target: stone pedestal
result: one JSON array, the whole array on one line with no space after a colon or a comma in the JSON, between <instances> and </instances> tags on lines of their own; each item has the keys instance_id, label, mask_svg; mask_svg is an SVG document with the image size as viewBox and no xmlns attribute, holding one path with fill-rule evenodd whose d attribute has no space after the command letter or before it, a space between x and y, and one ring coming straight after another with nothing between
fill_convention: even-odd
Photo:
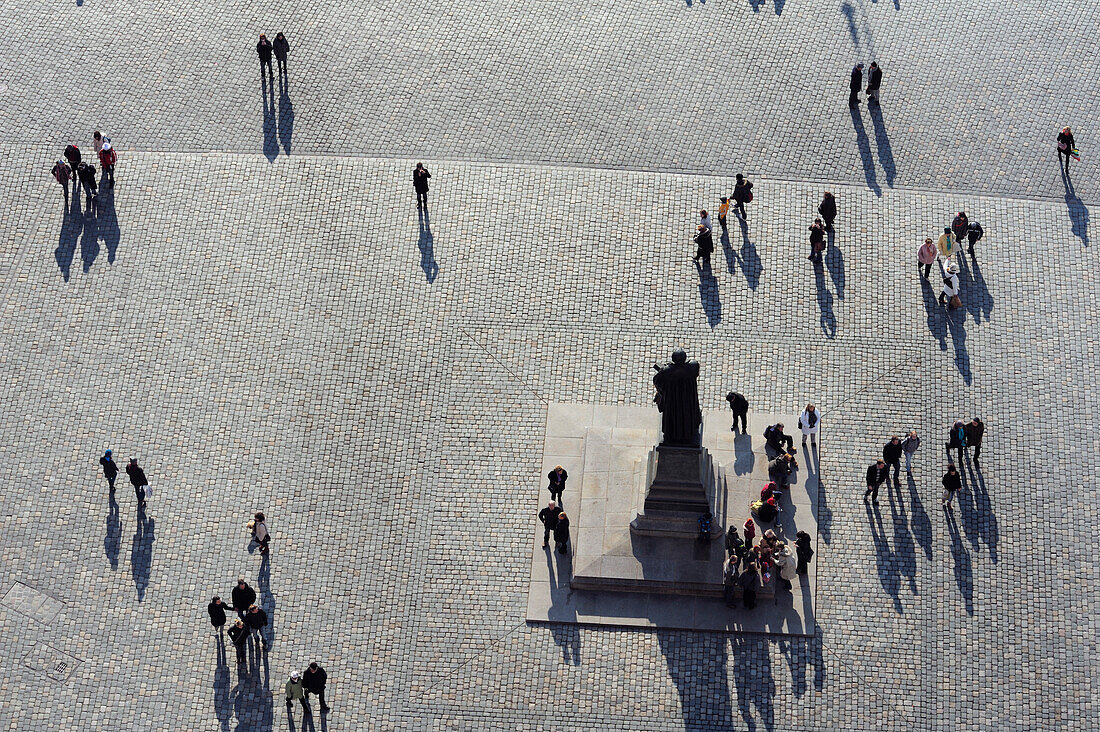
<instances>
[{"instance_id":1,"label":"stone pedestal","mask_svg":"<svg viewBox=\"0 0 1100 732\"><path fill-rule=\"evenodd\" d=\"M643 509L630 524L632 532L645 535L690 538L698 537L698 518L708 511L716 515L710 531L715 536L721 533L722 517L715 500L717 482L712 458L706 448L658 445L650 453L650 464Z\"/></svg>"}]
</instances>

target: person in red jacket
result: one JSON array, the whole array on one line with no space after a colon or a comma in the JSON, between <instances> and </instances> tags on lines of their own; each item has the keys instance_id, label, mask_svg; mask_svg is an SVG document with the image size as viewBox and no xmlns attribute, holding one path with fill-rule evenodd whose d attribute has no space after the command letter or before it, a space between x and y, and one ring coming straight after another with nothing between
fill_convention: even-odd
<instances>
[{"instance_id":1,"label":"person in red jacket","mask_svg":"<svg viewBox=\"0 0 1100 732\"><path fill-rule=\"evenodd\" d=\"M117 161L117 153L113 148L109 138L103 138L103 144L99 154L99 160L101 164L102 175L106 177L109 181L109 187L113 188L114 184L114 168Z\"/></svg>"}]
</instances>

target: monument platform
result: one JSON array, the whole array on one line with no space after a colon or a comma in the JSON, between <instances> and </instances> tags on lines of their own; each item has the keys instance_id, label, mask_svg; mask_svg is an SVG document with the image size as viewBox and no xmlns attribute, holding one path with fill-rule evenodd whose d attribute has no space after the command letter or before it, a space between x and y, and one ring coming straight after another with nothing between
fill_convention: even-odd
<instances>
[{"instance_id":1,"label":"monument platform","mask_svg":"<svg viewBox=\"0 0 1100 732\"><path fill-rule=\"evenodd\" d=\"M816 555L808 574L797 577L792 590L777 589L774 577L758 594L757 608L727 607L723 599L724 528L732 524L740 529L749 514L749 505L768 481L766 453L762 434L766 426L781 420L792 434L798 416L750 413L748 435L732 433L730 410L703 410L703 446L708 454L708 495L716 529L712 541L698 541L697 516L685 514L679 535L655 535L644 528L646 489L653 477L660 418L656 408L552 403L548 406L538 510L548 502L544 475L559 463L570 473L562 503L570 519L573 544L568 555L542 548L542 527L536 525L527 620L630 626L813 635ZM783 498L778 536L791 544L798 530L809 532L816 552L817 450L806 457L797 443L799 468L792 477L791 488ZM773 524L759 524L757 537Z\"/></svg>"}]
</instances>

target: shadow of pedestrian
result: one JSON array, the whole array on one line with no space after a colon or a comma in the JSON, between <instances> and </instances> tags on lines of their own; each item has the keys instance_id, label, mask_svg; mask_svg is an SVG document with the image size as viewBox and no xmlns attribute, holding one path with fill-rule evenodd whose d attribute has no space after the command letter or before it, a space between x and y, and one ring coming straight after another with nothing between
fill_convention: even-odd
<instances>
[{"instance_id":1,"label":"shadow of pedestrian","mask_svg":"<svg viewBox=\"0 0 1100 732\"><path fill-rule=\"evenodd\" d=\"M963 472L968 474L968 482L973 502L973 508L970 516L964 516L964 526L969 536L972 530L978 539L988 547L992 563L998 563L997 547L999 540L999 527L986 487L984 476L980 470L976 470L972 460L968 456L963 467Z\"/></svg>"},{"instance_id":2,"label":"shadow of pedestrian","mask_svg":"<svg viewBox=\"0 0 1100 732\"><path fill-rule=\"evenodd\" d=\"M275 611L277 603L270 587L270 577L271 569L269 552L261 555L261 562L257 577L257 591L258 596L257 605L266 612L268 624L261 630L261 636L264 640L264 644L270 649L274 636Z\"/></svg>"},{"instance_id":3,"label":"shadow of pedestrian","mask_svg":"<svg viewBox=\"0 0 1100 732\"><path fill-rule=\"evenodd\" d=\"M83 272L87 275L99 252L98 229L96 212L90 209L85 212L83 219L83 230L80 245Z\"/></svg>"},{"instance_id":4,"label":"shadow of pedestrian","mask_svg":"<svg viewBox=\"0 0 1100 732\"><path fill-rule=\"evenodd\" d=\"M273 707L273 697L269 684L269 679L266 675L261 679L258 657L250 648L248 655L247 671L244 664L238 665L238 683L231 695L237 726L235 732L272 732L274 716Z\"/></svg>"},{"instance_id":5,"label":"shadow of pedestrian","mask_svg":"<svg viewBox=\"0 0 1100 732\"><path fill-rule=\"evenodd\" d=\"M219 722L219 732L229 732L233 711L233 707L230 697L230 674L226 656L226 649L224 639L219 635L217 644L217 665L215 671L213 685L215 714Z\"/></svg>"},{"instance_id":6,"label":"shadow of pedestrian","mask_svg":"<svg viewBox=\"0 0 1100 732\"><path fill-rule=\"evenodd\" d=\"M964 306L971 315L976 323L980 323L983 315L988 322L993 308L993 298L989 292L976 259L971 259L969 265L966 257L961 252L958 256L960 287L965 296Z\"/></svg>"},{"instance_id":7,"label":"shadow of pedestrian","mask_svg":"<svg viewBox=\"0 0 1100 732\"><path fill-rule=\"evenodd\" d=\"M750 6L754 12L758 12L763 5L765 0L749 0Z\"/></svg>"},{"instance_id":8,"label":"shadow of pedestrian","mask_svg":"<svg viewBox=\"0 0 1100 732\"><path fill-rule=\"evenodd\" d=\"M828 504L827 492L821 479L820 472L817 475L818 486L817 505L817 523L818 533L822 541L828 545L831 540L831 526L833 515L831 509Z\"/></svg>"},{"instance_id":9,"label":"shadow of pedestrian","mask_svg":"<svg viewBox=\"0 0 1100 732\"><path fill-rule=\"evenodd\" d=\"M820 312L820 322L823 333L829 339L835 338L837 327L837 323L833 308L833 294L828 290L823 267L814 262L815 281L817 289L817 302Z\"/></svg>"},{"instance_id":10,"label":"shadow of pedestrian","mask_svg":"<svg viewBox=\"0 0 1100 732\"><path fill-rule=\"evenodd\" d=\"M893 555L899 576L908 579L910 592L914 596L918 594L916 579L917 572L915 546L909 528L909 524L899 482L892 478L887 481L887 498L890 506L893 530Z\"/></svg>"},{"instance_id":11,"label":"shadow of pedestrian","mask_svg":"<svg viewBox=\"0 0 1100 732\"><path fill-rule=\"evenodd\" d=\"M869 141L860 112L859 107L850 107L850 111L853 127L856 134L856 141L862 164L867 185L877 196L881 196L881 188L877 181L874 163Z\"/></svg>"},{"instance_id":12,"label":"shadow of pedestrian","mask_svg":"<svg viewBox=\"0 0 1100 732\"><path fill-rule=\"evenodd\" d=\"M109 510L106 522L106 532L104 540L104 549L112 570L117 570L121 543L121 527L119 509L114 490L109 492Z\"/></svg>"},{"instance_id":13,"label":"shadow of pedestrian","mask_svg":"<svg viewBox=\"0 0 1100 732\"><path fill-rule=\"evenodd\" d=\"M287 87L280 83L280 90L278 110L278 136L283 148L285 154L289 155L291 151L291 143L293 131L294 119L293 105L288 94Z\"/></svg>"},{"instance_id":14,"label":"shadow of pedestrian","mask_svg":"<svg viewBox=\"0 0 1100 732\"><path fill-rule=\"evenodd\" d=\"M665 659L669 674L676 688L680 698L684 729L694 731L710 730L729 727L732 720L732 705L730 697L727 664L726 638L717 634L696 634L659 629L656 634L660 650Z\"/></svg>"},{"instance_id":15,"label":"shadow of pedestrian","mask_svg":"<svg viewBox=\"0 0 1100 732\"><path fill-rule=\"evenodd\" d=\"M730 274L735 274L736 270L737 257L736 253L733 249L729 238L728 231L723 231L719 239L724 257L726 262L727 272Z\"/></svg>"},{"instance_id":16,"label":"shadow of pedestrian","mask_svg":"<svg viewBox=\"0 0 1100 732\"><path fill-rule=\"evenodd\" d=\"M65 282L69 281L71 265L79 238L84 225L84 220L79 211L78 195L74 193L73 197L74 201L72 207L66 210L59 235L58 246L55 252L55 259L62 274Z\"/></svg>"},{"instance_id":17,"label":"shadow of pedestrian","mask_svg":"<svg viewBox=\"0 0 1100 732\"><path fill-rule=\"evenodd\" d=\"M554 642L561 650L563 664L579 666L581 662L581 645L580 630L576 623L576 611L566 599L573 593L570 587L572 566L570 555L555 551L552 544L546 552L546 558L551 587L551 598L562 598L566 602L553 602L548 610L547 618L555 624L549 625Z\"/></svg>"},{"instance_id":18,"label":"shadow of pedestrian","mask_svg":"<svg viewBox=\"0 0 1100 732\"><path fill-rule=\"evenodd\" d=\"M846 285L846 278L843 252L835 245L835 232L830 230L827 234L827 248L824 254L824 263L836 289L836 297L840 300L844 300L844 289Z\"/></svg>"},{"instance_id":19,"label":"shadow of pedestrian","mask_svg":"<svg viewBox=\"0 0 1100 732\"><path fill-rule=\"evenodd\" d=\"M766 637L740 634L729 638L733 659L732 665L734 684L736 689L738 711L748 730L757 730L757 719L752 715L754 710L768 732L774 731L774 699L776 691L768 648L769 642ZM729 706L726 655L723 648L720 668L715 667L713 674L721 683L718 701ZM697 729L715 729L712 723L709 727L700 727ZM722 714L718 719L725 720L726 716ZM704 698L702 706L707 706ZM719 706L719 712L725 711ZM710 672L703 672L706 677Z\"/></svg>"},{"instance_id":20,"label":"shadow of pedestrian","mask_svg":"<svg viewBox=\"0 0 1100 732\"><path fill-rule=\"evenodd\" d=\"M872 540L875 547L877 571L880 582L885 592L893 599L895 610L898 614L903 614L903 608L900 599L900 575L897 568L893 551L887 540L883 526L879 507L868 499L864 503L871 531Z\"/></svg>"},{"instance_id":21,"label":"shadow of pedestrian","mask_svg":"<svg viewBox=\"0 0 1100 732\"><path fill-rule=\"evenodd\" d=\"M774 10L776 16L780 16L785 5L785 0L773 0Z\"/></svg>"},{"instance_id":22,"label":"shadow of pedestrian","mask_svg":"<svg viewBox=\"0 0 1100 732\"><path fill-rule=\"evenodd\" d=\"M1089 212L1087 208L1076 194L1072 181L1062 167L1062 178L1065 189L1065 199L1070 220L1072 233L1087 247L1089 246L1089 238L1088 234L1089 224Z\"/></svg>"},{"instance_id":23,"label":"shadow of pedestrian","mask_svg":"<svg viewBox=\"0 0 1100 732\"><path fill-rule=\"evenodd\" d=\"M752 449L751 436L747 434L738 434L734 439L735 458L734 471L736 475L744 475L751 474L755 465L755 455Z\"/></svg>"},{"instance_id":24,"label":"shadow of pedestrian","mask_svg":"<svg viewBox=\"0 0 1100 732\"><path fill-rule=\"evenodd\" d=\"M709 259L695 265L699 276L699 296L704 311L707 317L708 325L713 329L722 319L721 304L717 279L712 273Z\"/></svg>"},{"instance_id":25,"label":"shadow of pedestrian","mask_svg":"<svg viewBox=\"0 0 1100 732\"><path fill-rule=\"evenodd\" d=\"M739 219L742 235L742 244L739 254L740 265L750 289L754 290L758 287L763 268L762 263L754 244L750 241L746 220Z\"/></svg>"},{"instance_id":26,"label":"shadow of pedestrian","mask_svg":"<svg viewBox=\"0 0 1100 732\"><path fill-rule=\"evenodd\" d=\"M938 341L940 350L946 351L948 347L946 339L947 329L941 319L943 315L943 308L939 305L935 291L930 281L921 277L920 282L922 290L922 297L926 312L926 320L929 331Z\"/></svg>"},{"instance_id":27,"label":"shadow of pedestrian","mask_svg":"<svg viewBox=\"0 0 1100 732\"><path fill-rule=\"evenodd\" d=\"M434 256L434 237L430 228L430 221L428 212L423 209L418 209L419 229L419 236L418 245L421 257L420 265L429 283L434 283L439 271L439 268Z\"/></svg>"},{"instance_id":28,"label":"shadow of pedestrian","mask_svg":"<svg viewBox=\"0 0 1100 732\"><path fill-rule=\"evenodd\" d=\"M114 263L120 240L120 229L117 218L112 189L106 186L100 196L100 202L97 208L98 236L102 239L107 252L107 260L110 265Z\"/></svg>"},{"instance_id":29,"label":"shadow of pedestrian","mask_svg":"<svg viewBox=\"0 0 1100 732\"><path fill-rule=\"evenodd\" d=\"M913 475L907 475L907 481L909 504L911 508L910 521L910 530L921 548L927 560L932 561L932 528L930 518L925 509L918 493Z\"/></svg>"},{"instance_id":30,"label":"shadow of pedestrian","mask_svg":"<svg viewBox=\"0 0 1100 732\"><path fill-rule=\"evenodd\" d=\"M806 675L807 665L813 665L815 669L814 688L819 691L823 688L824 672L822 660L822 641L819 632L813 637L792 638L779 640L779 650L788 664L791 674L792 684L792 691L796 699L800 699L809 690Z\"/></svg>"},{"instance_id":31,"label":"shadow of pedestrian","mask_svg":"<svg viewBox=\"0 0 1100 732\"><path fill-rule=\"evenodd\" d=\"M945 313L947 328L951 336L955 353L954 362L966 385L969 386L972 382L972 377L969 354L965 342L967 336L965 326L965 312L949 311Z\"/></svg>"},{"instance_id":32,"label":"shadow of pedestrian","mask_svg":"<svg viewBox=\"0 0 1100 732\"><path fill-rule=\"evenodd\" d=\"M955 579L960 593L963 597L967 614L972 616L974 612L973 601L973 582L971 557L964 544L952 510L944 510L951 539Z\"/></svg>"},{"instance_id":33,"label":"shadow of pedestrian","mask_svg":"<svg viewBox=\"0 0 1100 732\"><path fill-rule=\"evenodd\" d=\"M883 119L880 105L868 103L868 110L871 117L875 134L879 160L885 175L886 183L891 188L896 176L896 168L888 135Z\"/></svg>"},{"instance_id":34,"label":"shadow of pedestrian","mask_svg":"<svg viewBox=\"0 0 1100 732\"><path fill-rule=\"evenodd\" d=\"M150 580L152 556L152 545L155 540L154 531L154 520L147 517L144 506L139 505L137 513L136 527L132 542L131 561L132 576L137 592L138 601L142 602Z\"/></svg>"},{"instance_id":35,"label":"shadow of pedestrian","mask_svg":"<svg viewBox=\"0 0 1100 732\"><path fill-rule=\"evenodd\" d=\"M261 69L262 108L263 114L263 151L269 162L273 162L278 155L279 149L277 137L277 129L273 80L273 75L269 72L266 78Z\"/></svg>"}]
</instances>

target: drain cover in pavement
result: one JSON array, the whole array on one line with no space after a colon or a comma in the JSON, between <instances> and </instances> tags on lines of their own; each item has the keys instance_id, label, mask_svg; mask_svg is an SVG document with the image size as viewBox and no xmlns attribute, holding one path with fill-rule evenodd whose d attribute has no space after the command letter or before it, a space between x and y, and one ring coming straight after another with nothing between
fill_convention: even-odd
<instances>
[{"instance_id":1,"label":"drain cover in pavement","mask_svg":"<svg viewBox=\"0 0 1100 732\"><path fill-rule=\"evenodd\" d=\"M22 661L26 666L37 671L55 681L62 682L66 681L81 662L80 660L44 643L36 643Z\"/></svg>"}]
</instances>

